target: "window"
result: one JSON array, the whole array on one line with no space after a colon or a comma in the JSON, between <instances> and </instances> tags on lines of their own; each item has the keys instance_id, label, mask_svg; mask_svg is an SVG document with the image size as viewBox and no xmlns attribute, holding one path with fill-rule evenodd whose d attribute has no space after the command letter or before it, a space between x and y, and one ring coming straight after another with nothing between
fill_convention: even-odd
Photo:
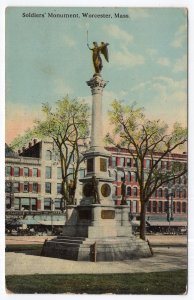
<instances>
[{"instance_id":1,"label":"window","mask_svg":"<svg viewBox=\"0 0 194 300\"><path fill-rule=\"evenodd\" d=\"M19 192L19 182L14 182L13 185L13 192L15 193Z\"/></svg>"},{"instance_id":2,"label":"window","mask_svg":"<svg viewBox=\"0 0 194 300\"><path fill-rule=\"evenodd\" d=\"M112 167L115 168L116 166L116 157L113 156L112 159Z\"/></svg>"},{"instance_id":3,"label":"window","mask_svg":"<svg viewBox=\"0 0 194 300\"><path fill-rule=\"evenodd\" d=\"M33 177L38 177L38 169L37 168L33 168Z\"/></svg>"},{"instance_id":4,"label":"window","mask_svg":"<svg viewBox=\"0 0 194 300\"><path fill-rule=\"evenodd\" d=\"M79 177L80 179L84 178L85 174L85 170L84 169L80 169L79 172ZM59 178L58 177L58 179L59 179Z\"/></svg>"},{"instance_id":5,"label":"window","mask_svg":"<svg viewBox=\"0 0 194 300\"><path fill-rule=\"evenodd\" d=\"M125 161L124 157L120 157L120 165L122 168L125 164Z\"/></svg>"},{"instance_id":6,"label":"window","mask_svg":"<svg viewBox=\"0 0 194 300\"><path fill-rule=\"evenodd\" d=\"M163 197L163 192L161 188L158 190L158 197L161 197L159 198Z\"/></svg>"},{"instance_id":7,"label":"window","mask_svg":"<svg viewBox=\"0 0 194 300\"><path fill-rule=\"evenodd\" d=\"M61 183L57 183L57 194L61 194L62 192L62 184Z\"/></svg>"},{"instance_id":8,"label":"window","mask_svg":"<svg viewBox=\"0 0 194 300\"><path fill-rule=\"evenodd\" d=\"M147 205L147 212L151 212L151 201L149 201Z\"/></svg>"},{"instance_id":9,"label":"window","mask_svg":"<svg viewBox=\"0 0 194 300\"><path fill-rule=\"evenodd\" d=\"M51 183L47 182L45 184L45 193L51 193Z\"/></svg>"},{"instance_id":10,"label":"window","mask_svg":"<svg viewBox=\"0 0 194 300\"><path fill-rule=\"evenodd\" d=\"M164 190L164 197L167 198L168 198L168 189L166 187Z\"/></svg>"},{"instance_id":11,"label":"window","mask_svg":"<svg viewBox=\"0 0 194 300\"><path fill-rule=\"evenodd\" d=\"M155 201L153 201L153 213L156 213L157 211L157 202Z\"/></svg>"},{"instance_id":12,"label":"window","mask_svg":"<svg viewBox=\"0 0 194 300\"><path fill-rule=\"evenodd\" d=\"M163 210L163 202L161 201L159 201L158 206L158 210L161 214Z\"/></svg>"},{"instance_id":13,"label":"window","mask_svg":"<svg viewBox=\"0 0 194 300\"><path fill-rule=\"evenodd\" d=\"M183 198L186 198L187 194L186 195L186 190L184 188L183 193Z\"/></svg>"},{"instance_id":14,"label":"window","mask_svg":"<svg viewBox=\"0 0 194 300\"><path fill-rule=\"evenodd\" d=\"M135 196L135 198L138 194L138 192L137 187L134 187L133 190L133 196Z\"/></svg>"},{"instance_id":15,"label":"window","mask_svg":"<svg viewBox=\"0 0 194 300\"><path fill-rule=\"evenodd\" d=\"M45 198L44 201L44 210L51 210L51 199L49 198Z\"/></svg>"},{"instance_id":16,"label":"window","mask_svg":"<svg viewBox=\"0 0 194 300\"><path fill-rule=\"evenodd\" d=\"M180 190L178 188L176 191L176 197L179 198L180 198Z\"/></svg>"},{"instance_id":17,"label":"window","mask_svg":"<svg viewBox=\"0 0 194 300\"><path fill-rule=\"evenodd\" d=\"M151 166L151 160L150 159L146 159L146 167L148 170Z\"/></svg>"},{"instance_id":18,"label":"window","mask_svg":"<svg viewBox=\"0 0 194 300\"><path fill-rule=\"evenodd\" d=\"M133 166L132 165L132 159L131 158L127 158L126 161L126 165L129 167Z\"/></svg>"},{"instance_id":19,"label":"window","mask_svg":"<svg viewBox=\"0 0 194 300\"><path fill-rule=\"evenodd\" d=\"M137 201L133 201L132 206L133 204L132 211L134 213L138 212L137 211Z\"/></svg>"},{"instance_id":20,"label":"window","mask_svg":"<svg viewBox=\"0 0 194 300\"><path fill-rule=\"evenodd\" d=\"M183 202L182 205L182 213L186 213L186 202Z\"/></svg>"},{"instance_id":21,"label":"window","mask_svg":"<svg viewBox=\"0 0 194 300\"><path fill-rule=\"evenodd\" d=\"M180 213L181 211L181 203L179 202L177 202L177 213Z\"/></svg>"},{"instance_id":22,"label":"window","mask_svg":"<svg viewBox=\"0 0 194 300\"><path fill-rule=\"evenodd\" d=\"M5 185L5 192L7 193L11 193L12 189L11 187L12 183L10 182L6 182Z\"/></svg>"},{"instance_id":23,"label":"window","mask_svg":"<svg viewBox=\"0 0 194 300\"><path fill-rule=\"evenodd\" d=\"M30 210L30 199L28 198L21 198L21 209L28 210Z\"/></svg>"},{"instance_id":24,"label":"window","mask_svg":"<svg viewBox=\"0 0 194 300\"><path fill-rule=\"evenodd\" d=\"M127 190L126 193L127 191L127 196L131 196L131 187L129 186L127 186Z\"/></svg>"},{"instance_id":25,"label":"window","mask_svg":"<svg viewBox=\"0 0 194 300\"><path fill-rule=\"evenodd\" d=\"M133 160L133 167L137 167L137 158L136 158L134 159Z\"/></svg>"},{"instance_id":26,"label":"window","mask_svg":"<svg viewBox=\"0 0 194 300\"><path fill-rule=\"evenodd\" d=\"M29 192L29 182L24 182L24 192Z\"/></svg>"},{"instance_id":27,"label":"window","mask_svg":"<svg viewBox=\"0 0 194 300\"><path fill-rule=\"evenodd\" d=\"M37 193L38 191L38 183L36 182L35 181L32 185L32 192Z\"/></svg>"},{"instance_id":28,"label":"window","mask_svg":"<svg viewBox=\"0 0 194 300\"><path fill-rule=\"evenodd\" d=\"M61 167L57 167L57 179L62 179L62 171Z\"/></svg>"},{"instance_id":29,"label":"window","mask_svg":"<svg viewBox=\"0 0 194 300\"><path fill-rule=\"evenodd\" d=\"M14 167L14 175L15 177L19 177L19 172L20 168L18 167Z\"/></svg>"},{"instance_id":30,"label":"window","mask_svg":"<svg viewBox=\"0 0 194 300\"><path fill-rule=\"evenodd\" d=\"M11 174L11 166L6 166L5 171L5 176L10 176Z\"/></svg>"},{"instance_id":31,"label":"window","mask_svg":"<svg viewBox=\"0 0 194 300\"><path fill-rule=\"evenodd\" d=\"M167 169L167 161L162 161L162 167L163 169Z\"/></svg>"},{"instance_id":32,"label":"window","mask_svg":"<svg viewBox=\"0 0 194 300\"><path fill-rule=\"evenodd\" d=\"M46 150L45 158L48 162L48 160L52 160L52 152L50 150Z\"/></svg>"},{"instance_id":33,"label":"window","mask_svg":"<svg viewBox=\"0 0 194 300\"><path fill-rule=\"evenodd\" d=\"M25 167L23 168L24 172L24 176L27 177L29 176L29 168L27 167Z\"/></svg>"},{"instance_id":34,"label":"window","mask_svg":"<svg viewBox=\"0 0 194 300\"><path fill-rule=\"evenodd\" d=\"M131 173L133 178L133 182L137 182L137 173L135 172L133 172Z\"/></svg>"},{"instance_id":35,"label":"window","mask_svg":"<svg viewBox=\"0 0 194 300\"><path fill-rule=\"evenodd\" d=\"M37 199L35 198L31 198L31 210L37 210Z\"/></svg>"},{"instance_id":36,"label":"window","mask_svg":"<svg viewBox=\"0 0 194 300\"><path fill-rule=\"evenodd\" d=\"M6 209L10 209L11 207L11 198L10 197L6 197Z\"/></svg>"},{"instance_id":37,"label":"window","mask_svg":"<svg viewBox=\"0 0 194 300\"><path fill-rule=\"evenodd\" d=\"M173 212L176 213L176 205L174 201L173 204Z\"/></svg>"},{"instance_id":38,"label":"window","mask_svg":"<svg viewBox=\"0 0 194 300\"><path fill-rule=\"evenodd\" d=\"M52 171L51 167L47 166L46 165L45 172L45 178L47 179L51 179L52 173L51 175Z\"/></svg>"},{"instance_id":39,"label":"window","mask_svg":"<svg viewBox=\"0 0 194 300\"><path fill-rule=\"evenodd\" d=\"M15 210L20 210L20 198L16 198L15 196L14 201L14 206Z\"/></svg>"},{"instance_id":40,"label":"window","mask_svg":"<svg viewBox=\"0 0 194 300\"><path fill-rule=\"evenodd\" d=\"M55 210L60 210L61 208L61 199L55 199Z\"/></svg>"},{"instance_id":41,"label":"window","mask_svg":"<svg viewBox=\"0 0 194 300\"><path fill-rule=\"evenodd\" d=\"M132 181L131 172L128 172L128 181L131 182Z\"/></svg>"},{"instance_id":42,"label":"window","mask_svg":"<svg viewBox=\"0 0 194 300\"><path fill-rule=\"evenodd\" d=\"M169 202L167 201L165 201L165 202L164 206L165 204L164 208L166 213L168 213L169 207Z\"/></svg>"}]
</instances>

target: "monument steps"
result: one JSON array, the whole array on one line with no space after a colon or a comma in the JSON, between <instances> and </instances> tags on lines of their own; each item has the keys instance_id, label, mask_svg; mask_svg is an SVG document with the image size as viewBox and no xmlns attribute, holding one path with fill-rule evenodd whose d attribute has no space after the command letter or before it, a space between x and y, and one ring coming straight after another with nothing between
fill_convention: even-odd
<instances>
[{"instance_id":1,"label":"monument steps","mask_svg":"<svg viewBox=\"0 0 194 300\"><path fill-rule=\"evenodd\" d=\"M148 251L149 248L146 242L134 236L126 237L109 238L103 239L98 239L79 237L64 236L60 236L52 240L46 242L43 249L42 253L43 257L46 252L46 256L55 257L64 259L84 261L117 261L131 259L141 257L150 257L150 251Z\"/></svg>"}]
</instances>

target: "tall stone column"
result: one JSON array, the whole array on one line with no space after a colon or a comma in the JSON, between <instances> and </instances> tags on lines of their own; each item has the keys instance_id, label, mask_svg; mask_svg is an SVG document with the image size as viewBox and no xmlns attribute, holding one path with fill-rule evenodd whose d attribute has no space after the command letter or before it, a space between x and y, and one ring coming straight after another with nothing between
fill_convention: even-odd
<instances>
[{"instance_id":1,"label":"tall stone column","mask_svg":"<svg viewBox=\"0 0 194 300\"><path fill-rule=\"evenodd\" d=\"M91 150L99 150L99 149L103 150L103 140L102 119L102 100L103 90L106 85L107 85L108 81L104 81L101 76L96 74L91 80L87 81L88 86L90 86L92 95L92 120L91 141Z\"/></svg>"}]
</instances>

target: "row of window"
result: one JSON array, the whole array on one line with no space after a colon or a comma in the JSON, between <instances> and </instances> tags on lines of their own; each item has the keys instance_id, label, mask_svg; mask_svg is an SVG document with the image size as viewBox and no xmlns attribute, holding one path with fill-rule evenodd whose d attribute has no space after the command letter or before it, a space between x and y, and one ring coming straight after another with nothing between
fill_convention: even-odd
<instances>
[{"instance_id":1,"label":"row of window","mask_svg":"<svg viewBox=\"0 0 194 300\"><path fill-rule=\"evenodd\" d=\"M37 182L30 183L28 182L19 183L21 182L6 182L5 189L6 193L10 193L27 192L32 192L36 193L40 192L40 184L39 186Z\"/></svg>"},{"instance_id":2,"label":"row of window","mask_svg":"<svg viewBox=\"0 0 194 300\"><path fill-rule=\"evenodd\" d=\"M174 198L185 198L187 197L187 193L185 189L183 190L176 189L178 190L172 189L171 191L173 199ZM159 198L167 198L168 194L168 189L164 189L160 188L152 195L152 197ZM137 197L138 195L138 189L137 187L133 187L127 186L126 189L126 196L132 196ZM119 188L117 186L113 186L113 196L121 196L121 191L119 194Z\"/></svg>"},{"instance_id":3,"label":"row of window","mask_svg":"<svg viewBox=\"0 0 194 300\"><path fill-rule=\"evenodd\" d=\"M115 181L121 181L124 177L127 182L137 182L137 173L135 172L125 172L121 170L116 171L115 169L112 173L112 175ZM182 177L178 178L173 181L172 180L172 184L187 184L187 179L185 175L184 177ZM145 175L146 177L146 174Z\"/></svg>"},{"instance_id":4,"label":"row of window","mask_svg":"<svg viewBox=\"0 0 194 300\"><path fill-rule=\"evenodd\" d=\"M23 210L36 211L37 209L37 203L38 203L36 198L22 198L16 197L14 198L14 202L11 206L11 200L8 196L6 199L6 208L9 209L12 207L10 206L14 207L15 210ZM45 198L44 201L44 210L60 210L61 208L61 199L55 199L53 202L51 198Z\"/></svg>"},{"instance_id":5,"label":"row of window","mask_svg":"<svg viewBox=\"0 0 194 300\"><path fill-rule=\"evenodd\" d=\"M5 189L6 193L14 193L25 192L29 192L40 193L40 185L36 182L31 183L27 182L19 183L21 182L6 182ZM46 182L45 185L45 193L51 193L52 189L52 185L50 182ZM57 194L61 194L62 190L62 183L57 183Z\"/></svg>"},{"instance_id":6,"label":"row of window","mask_svg":"<svg viewBox=\"0 0 194 300\"><path fill-rule=\"evenodd\" d=\"M25 210L36 211L37 209L37 199L35 198L20 198L16 197L15 196L13 205L11 205L11 200L8 196L8 198L6 198L6 208L9 209L12 207L10 206L14 207L15 210Z\"/></svg>"},{"instance_id":7,"label":"row of window","mask_svg":"<svg viewBox=\"0 0 194 300\"><path fill-rule=\"evenodd\" d=\"M120 157L116 156L112 156L109 160L109 166L114 167L112 168L119 167L137 167L137 158ZM155 164L157 163L157 165L156 165L158 169L170 169L173 163L174 164L179 164L181 167L181 163L179 162L174 162L165 160L157 162L157 160L153 160L153 164ZM145 159L144 162L144 168L149 169L151 168L152 164L152 163L151 159Z\"/></svg>"},{"instance_id":8,"label":"row of window","mask_svg":"<svg viewBox=\"0 0 194 300\"><path fill-rule=\"evenodd\" d=\"M169 202L167 201L149 201L148 204L147 208L147 212L152 213L167 213L167 212L169 209ZM177 202L173 202L173 213L186 213L187 211L187 203L185 202L181 202L175 201Z\"/></svg>"},{"instance_id":9,"label":"row of window","mask_svg":"<svg viewBox=\"0 0 194 300\"><path fill-rule=\"evenodd\" d=\"M5 169L5 175L6 177L11 176L17 177L21 176L30 177L40 177L40 170L37 168L33 168L31 169L27 167L19 168L21 167L16 167L6 166Z\"/></svg>"}]
</instances>

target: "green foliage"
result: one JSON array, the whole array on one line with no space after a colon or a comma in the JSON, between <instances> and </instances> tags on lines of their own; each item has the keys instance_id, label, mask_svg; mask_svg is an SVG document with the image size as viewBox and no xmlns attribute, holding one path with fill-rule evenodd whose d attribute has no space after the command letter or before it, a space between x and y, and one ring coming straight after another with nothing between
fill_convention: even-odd
<instances>
[{"instance_id":1,"label":"green foliage","mask_svg":"<svg viewBox=\"0 0 194 300\"><path fill-rule=\"evenodd\" d=\"M177 271L156 272L150 273L118 274L78 274L64 275L60 274L48 275L36 275L10 276L6 276L6 283L7 289L14 293L24 294L23 293L29 294L34 293L49 293L53 294L66 293L80 294L84 293L89 294L102 294L106 293L117 294L139 294L168 295L178 295L186 293L187 277L187 270L179 270Z\"/></svg>"},{"instance_id":2,"label":"green foliage","mask_svg":"<svg viewBox=\"0 0 194 300\"><path fill-rule=\"evenodd\" d=\"M9 146L10 146L10 147L13 151L17 151L17 150L21 149L27 145L28 145L28 143L32 141L33 138L37 137L37 135L34 129L34 128L32 129L27 129L24 133L23 135L18 135L12 142Z\"/></svg>"},{"instance_id":3,"label":"green foliage","mask_svg":"<svg viewBox=\"0 0 194 300\"><path fill-rule=\"evenodd\" d=\"M160 120L151 120L147 119L143 111L143 108L136 108L135 105L123 105L121 101L114 100L112 104L112 109L109 113L110 120L114 127L113 135L107 134L106 138L106 142L114 145L128 148L129 152L134 159L136 159L136 166L137 180L139 184L140 192L141 211L140 236L141 238L145 239L145 208L151 196L158 188L164 184L167 184L180 177L187 172L187 165L179 162L172 162L170 168L161 168L161 162L163 159L167 160L172 155L173 151L179 149L187 143L187 129L182 127L177 121L170 132L167 124L166 124ZM149 168L144 168L144 160L149 158L150 162Z\"/></svg>"}]
</instances>

